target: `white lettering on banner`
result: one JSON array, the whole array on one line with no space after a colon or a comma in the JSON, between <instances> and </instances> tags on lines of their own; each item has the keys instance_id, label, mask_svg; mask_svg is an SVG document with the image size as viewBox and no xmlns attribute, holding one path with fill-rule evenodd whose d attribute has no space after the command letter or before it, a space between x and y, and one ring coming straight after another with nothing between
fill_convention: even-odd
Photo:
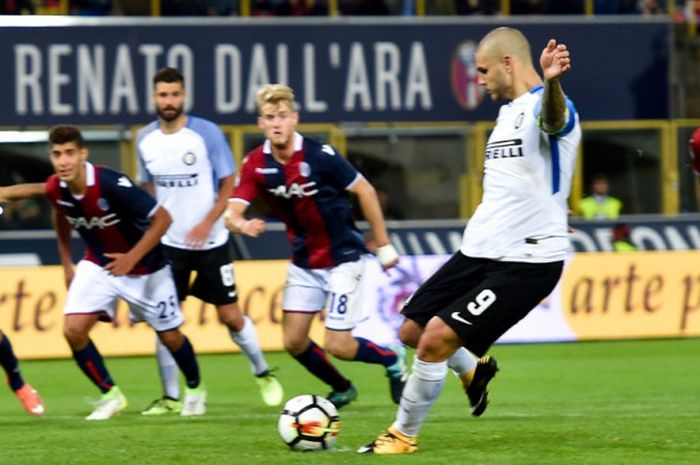
<instances>
[{"instance_id":1,"label":"white lettering on banner","mask_svg":"<svg viewBox=\"0 0 700 465\"><path fill-rule=\"evenodd\" d=\"M305 111L315 113L325 112L328 106L327 102L315 100L315 85L316 81L315 70L315 48L313 44L308 43L304 45L304 98L305 96L304 105Z\"/></svg>"},{"instance_id":2,"label":"white lettering on banner","mask_svg":"<svg viewBox=\"0 0 700 465\"><path fill-rule=\"evenodd\" d=\"M51 44L44 50L32 44L18 44L14 46L15 62L15 109L17 114L43 115L47 113L52 115L89 114L120 114L124 112L135 114L145 108L152 111L152 80L157 68L157 59L165 50L160 44L140 44L137 53L143 57L143 64L135 62L130 45L121 43L108 53L104 44ZM168 65L176 67L183 72L187 95L186 111L194 104L194 56L192 50L185 44L176 44L168 48L166 58ZM144 93L142 97L143 105L139 105L139 95L136 88L135 67L145 69ZM75 100L70 102L64 99L72 85L75 89ZM107 56L113 61L108 67ZM44 59L48 65L44 73ZM49 108L44 107L45 98ZM112 70L111 75L107 73L108 68ZM67 65L72 60L73 64Z\"/></svg>"},{"instance_id":3,"label":"white lettering on banner","mask_svg":"<svg viewBox=\"0 0 700 465\"><path fill-rule=\"evenodd\" d=\"M416 233L408 233L406 236L407 242L408 240L409 245L416 255L422 255L426 254L426 253L421 244Z\"/></svg>"},{"instance_id":4,"label":"white lettering on banner","mask_svg":"<svg viewBox=\"0 0 700 465\"><path fill-rule=\"evenodd\" d=\"M222 113L231 113L235 112L240 108L241 100L240 84L241 80L241 55L239 50L236 46L228 44L220 44L215 47L215 103L217 112Z\"/></svg>"},{"instance_id":5,"label":"white lettering on banner","mask_svg":"<svg viewBox=\"0 0 700 465\"><path fill-rule=\"evenodd\" d=\"M355 99L359 96L361 103L361 108L367 111L371 109L371 97L369 94L369 81L364 57L363 48L361 43L356 42L352 44L350 51L350 58L346 83L344 106L346 111L355 111Z\"/></svg>"},{"instance_id":6,"label":"white lettering on banner","mask_svg":"<svg viewBox=\"0 0 700 465\"><path fill-rule=\"evenodd\" d=\"M680 233L677 229L668 226L663 228L664 233L670 245L669 250L686 250L689 248L687 243L683 239Z\"/></svg>"},{"instance_id":7,"label":"white lettering on banner","mask_svg":"<svg viewBox=\"0 0 700 465\"><path fill-rule=\"evenodd\" d=\"M99 114L103 114L105 110L105 90L104 86L105 78L105 58L104 47L101 45L97 45L93 48L91 53L91 47L84 45L77 46L77 61L78 69L77 73L78 101L78 114L87 114L93 112Z\"/></svg>"},{"instance_id":8,"label":"white lettering on banner","mask_svg":"<svg viewBox=\"0 0 700 465\"><path fill-rule=\"evenodd\" d=\"M159 44L143 44L139 46L139 52L144 58L145 81L144 96L149 97L153 94L153 78L157 70L157 57L163 54L163 47ZM154 103L152 98L145 98L145 107L149 112L153 112L155 108Z\"/></svg>"},{"instance_id":9,"label":"white lettering on banner","mask_svg":"<svg viewBox=\"0 0 700 465\"><path fill-rule=\"evenodd\" d=\"M700 230L695 226L688 226L686 230L687 230L687 235L691 245L691 248L696 249L700 249ZM673 226L669 226L670 229L673 229Z\"/></svg>"},{"instance_id":10,"label":"white lettering on banner","mask_svg":"<svg viewBox=\"0 0 700 465\"><path fill-rule=\"evenodd\" d=\"M230 44L218 44L215 48L214 74L215 78L215 91L214 100L217 112L222 113L232 113L237 111L241 108L243 82L242 77L243 61L241 52L239 48ZM266 57L264 44L258 43L252 47L246 88L245 107L246 111L255 113L256 108L255 97L257 90L262 86L272 81ZM277 74L275 82L287 84L289 79L289 50L287 44L277 44L276 49L276 60Z\"/></svg>"},{"instance_id":11,"label":"white lettering on banner","mask_svg":"<svg viewBox=\"0 0 700 465\"><path fill-rule=\"evenodd\" d=\"M411 43L409 56L405 56L405 47L390 41L371 43L354 42L343 46L336 42L323 45L308 42L292 48L287 44L255 42L246 51L233 44L213 44L212 74L197 68L201 76L213 76L214 82L195 82L195 51L187 44L121 43L60 43L41 46L30 44L14 45L15 111L17 115L119 115L153 111L152 93L154 73L165 64L180 69L185 77L186 111L190 111L195 104L195 90L210 93L216 113L225 114L243 110L255 114L255 93L263 85L273 81L288 84L298 90L303 111L320 114L330 111L330 95L339 87L344 109L349 112L396 111L419 109L430 110L433 106L425 49L420 42ZM302 63L295 63L296 72L292 77L290 68L292 59Z\"/></svg>"},{"instance_id":12,"label":"white lettering on banner","mask_svg":"<svg viewBox=\"0 0 700 465\"><path fill-rule=\"evenodd\" d=\"M387 110L387 86L388 90L391 110L395 110L400 109L401 105L399 77L400 65L400 50L396 44L389 42L379 42L374 45L375 50L376 88L376 108L379 110Z\"/></svg>"},{"instance_id":13,"label":"white lettering on banner","mask_svg":"<svg viewBox=\"0 0 700 465\"><path fill-rule=\"evenodd\" d=\"M405 109L410 110L417 108L420 99L420 108L428 110L433 107L425 52L422 44L418 41L412 44L405 81L405 92L402 100L400 85L400 49L396 44L388 42L379 42L374 46L375 60L375 83L376 101L374 107L378 110L384 110L388 108L395 110ZM345 92L344 107L346 111L355 111L358 98L361 111L371 111L373 107L369 84L370 81L367 68L363 44L355 42L351 45ZM389 89L389 98L386 93L387 85Z\"/></svg>"},{"instance_id":14,"label":"white lettering on banner","mask_svg":"<svg viewBox=\"0 0 700 465\"><path fill-rule=\"evenodd\" d=\"M428 110L433 108L428 73L428 69L423 44L419 42L413 42L411 49L411 56L409 62L409 69L407 79L406 100L405 109L412 110L416 108L416 101L419 96L422 98L422 109Z\"/></svg>"},{"instance_id":15,"label":"white lettering on banner","mask_svg":"<svg viewBox=\"0 0 700 465\"><path fill-rule=\"evenodd\" d=\"M586 232L579 229L574 229L569 235L570 240L574 249L582 251L594 251L598 250L597 244L595 240L589 235Z\"/></svg>"},{"instance_id":16,"label":"white lettering on banner","mask_svg":"<svg viewBox=\"0 0 700 465\"><path fill-rule=\"evenodd\" d=\"M389 232L391 242L395 247L400 256L407 255L407 252L402 241L402 236L399 234L395 232Z\"/></svg>"},{"instance_id":17,"label":"white lettering on banner","mask_svg":"<svg viewBox=\"0 0 700 465\"><path fill-rule=\"evenodd\" d=\"M667 248L666 244L661 234L652 228L645 226L636 226L631 233L630 237L634 243L640 245L643 250L666 250Z\"/></svg>"},{"instance_id":18,"label":"white lettering on banner","mask_svg":"<svg viewBox=\"0 0 700 465\"><path fill-rule=\"evenodd\" d=\"M49 110L51 114L58 115L66 115L71 114L74 106L61 102L61 88L69 84L71 80L70 75L62 72L61 59L70 55L72 51L71 45L65 44L54 44L49 47L49 65L48 69L49 83Z\"/></svg>"},{"instance_id":19,"label":"white lettering on banner","mask_svg":"<svg viewBox=\"0 0 700 465\"><path fill-rule=\"evenodd\" d=\"M253 46L251 57L251 61L249 69L246 103L246 112L254 112L256 108L256 94L258 89L264 85L270 83L270 76L265 55L265 48L263 44L258 43Z\"/></svg>"},{"instance_id":20,"label":"white lettering on banner","mask_svg":"<svg viewBox=\"0 0 700 465\"><path fill-rule=\"evenodd\" d=\"M612 251L612 233L611 229L598 229L594 231L594 235L597 242L600 246L600 251Z\"/></svg>"},{"instance_id":21,"label":"white lettering on banner","mask_svg":"<svg viewBox=\"0 0 700 465\"><path fill-rule=\"evenodd\" d=\"M336 69L340 68L341 63L340 52L340 45L336 42L329 44L329 58L331 66Z\"/></svg>"},{"instance_id":22,"label":"white lettering on banner","mask_svg":"<svg viewBox=\"0 0 700 465\"><path fill-rule=\"evenodd\" d=\"M462 240L462 232L453 231L448 233L448 241L451 253L453 253L460 249Z\"/></svg>"},{"instance_id":23,"label":"white lettering on banner","mask_svg":"<svg viewBox=\"0 0 700 465\"><path fill-rule=\"evenodd\" d=\"M15 105L17 114L24 115L30 111L28 101L30 95L32 104L31 114L43 114L44 112L41 78L43 71L41 50L36 46L29 44L18 44L14 46L15 62L15 92L16 100Z\"/></svg>"},{"instance_id":24,"label":"white lettering on banner","mask_svg":"<svg viewBox=\"0 0 700 465\"><path fill-rule=\"evenodd\" d=\"M433 232L425 232L425 241L427 242L429 250L431 250L431 253L436 254L442 255L454 252L454 250L447 250L442 243L439 236Z\"/></svg>"},{"instance_id":25,"label":"white lettering on banner","mask_svg":"<svg viewBox=\"0 0 700 465\"><path fill-rule=\"evenodd\" d=\"M133 114L138 112L139 108L138 106L131 58L128 45L124 44L120 44L117 49L111 93L111 98L109 108L110 114L118 114L122 113L122 100L126 100L128 112Z\"/></svg>"}]
</instances>

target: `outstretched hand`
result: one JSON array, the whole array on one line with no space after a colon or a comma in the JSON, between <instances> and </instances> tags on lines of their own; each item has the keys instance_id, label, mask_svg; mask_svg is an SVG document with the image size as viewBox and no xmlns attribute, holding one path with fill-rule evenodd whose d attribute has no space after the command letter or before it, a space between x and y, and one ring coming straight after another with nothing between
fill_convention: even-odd
<instances>
[{"instance_id":1,"label":"outstretched hand","mask_svg":"<svg viewBox=\"0 0 700 465\"><path fill-rule=\"evenodd\" d=\"M564 44L557 44L556 39L550 39L543 51L540 58L540 63L542 70L544 79L547 80L556 79L560 77L571 69L571 62L570 53L567 46Z\"/></svg>"},{"instance_id":2,"label":"outstretched hand","mask_svg":"<svg viewBox=\"0 0 700 465\"><path fill-rule=\"evenodd\" d=\"M265 221L261 219L257 218L252 218L254 219L247 220L243 222L240 228L241 233L251 237L256 238L266 230Z\"/></svg>"},{"instance_id":3,"label":"outstretched hand","mask_svg":"<svg viewBox=\"0 0 700 465\"><path fill-rule=\"evenodd\" d=\"M230 215L225 215L225 225L230 231L240 233L251 237L256 238L266 230L266 225L264 220L258 218L254 218L249 220L242 219L238 219L234 222Z\"/></svg>"}]
</instances>

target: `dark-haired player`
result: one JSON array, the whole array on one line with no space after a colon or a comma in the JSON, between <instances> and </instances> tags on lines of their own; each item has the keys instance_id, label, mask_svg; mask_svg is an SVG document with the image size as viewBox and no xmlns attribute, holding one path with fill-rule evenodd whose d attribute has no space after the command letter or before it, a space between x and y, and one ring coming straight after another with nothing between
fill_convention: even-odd
<instances>
[{"instance_id":1,"label":"dark-haired player","mask_svg":"<svg viewBox=\"0 0 700 465\"><path fill-rule=\"evenodd\" d=\"M173 222L162 240L166 254L171 263L179 300L183 302L189 293L216 307L219 319L227 328L231 338L247 357L265 403L272 406L279 405L283 399L283 388L270 370L260 346L253 321L240 310L228 234L222 216L233 188L235 170L231 151L220 129L213 122L184 113L185 95L183 75L176 68L162 68L153 77L153 97L158 119L141 129L137 136L138 180L171 214ZM156 350L164 394L141 413L145 415L158 415L178 412L181 407L177 367L169 352L159 343ZM196 278L190 284L192 272L196 272Z\"/></svg>"},{"instance_id":2,"label":"dark-haired player","mask_svg":"<svg viewBox=\"0 0 700 465\"><path fill-rule=\"evenodd\" d=\"M20 372L18 360L15 355L9 338L0 330L0 364L6 373L8 385L18 398L27 412L33 415L40 416L46 412L41 398L36 390L24 380Z\"/></svg>"},{"instance_id":3,"label":"dark-haired player","mask_svg":"<svg viewBox=\"0 0 700 465\"><path fill-rule=\"evenodd\" d=\"M187 387L182 416L200 415L205 413L206 392L200 380L199 367L190 340L178 329L183 321L171 272L160 244L160 239L171 223L170 214L145 191L136 185L124 174L87 162L88 151L80 131L74 126L55 126L49 132L50 149L49 156L55 172L46 182L46 193L53 205L53 220L58 239L59 254L69 288L64 310L64 333L78 366L102 393L102 399L86 420L106 420L125 409L128 402L107 370L103 358L90 338L89 333L99 319L113 319L117 300L121 298L128 302L132 318L136 321L145 321L154 328L160 339L173 355L185 378ZM70 249L71 228L76 230L86 244L86 253L74 269Z\"/></svg>"}]
</instances>

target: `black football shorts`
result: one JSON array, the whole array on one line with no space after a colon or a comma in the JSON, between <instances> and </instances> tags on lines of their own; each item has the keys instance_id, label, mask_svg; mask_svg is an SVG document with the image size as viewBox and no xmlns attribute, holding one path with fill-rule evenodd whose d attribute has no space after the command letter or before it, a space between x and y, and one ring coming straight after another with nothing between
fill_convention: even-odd
<instances>
[{"instance_id":1,"label":"black football shorts","mask_svg":"<svg viewBox=\"0 0 700 465\"><path fill-rule=\"evenodd\" d=\"M237 295L234 270L232 265L233 253L228 243L221 246L207 250L189 250L165 246L165 250L172 269L179 300L182 301L190 294L207 303L215 305L224 305L237 302ZM191 277L193 272L197 273L194 281L190 283Z\"/></svg>"},{"instance_id":2,"label":"black football shorts","mask_svg":"<svg viewBox=\"0 0 700 465\"><path fill-rule=\"evenodd\" d=\"M504 262L487 259L468 257L458 251L410 297L402 310L403 315L424 327L432 317L437 315L457 333L466 348L480 358L496 340L525 316L550 294L560 278L563 267L563 261L547 263Z\"/></svg>"}]
</instances>

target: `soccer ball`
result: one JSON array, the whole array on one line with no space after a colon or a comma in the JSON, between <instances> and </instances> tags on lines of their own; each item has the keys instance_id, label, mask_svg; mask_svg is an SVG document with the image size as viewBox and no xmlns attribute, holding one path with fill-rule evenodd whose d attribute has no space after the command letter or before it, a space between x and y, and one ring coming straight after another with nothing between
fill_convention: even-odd
<instances>
[{"instance_id":1,"label":"soccer ball","mask_svg":"<svg viewBox=\"0 0 700 465\"><path fill-rule=\"evenodd\" d=\"M303 394L288 400L284 406L278 421L278 432L283 441L293 450L310 451L330 448L336 440L339 433L340 425L339 416L336 408L331 402L320 396L309 394Z\"/></svg>"}]
</instances>

